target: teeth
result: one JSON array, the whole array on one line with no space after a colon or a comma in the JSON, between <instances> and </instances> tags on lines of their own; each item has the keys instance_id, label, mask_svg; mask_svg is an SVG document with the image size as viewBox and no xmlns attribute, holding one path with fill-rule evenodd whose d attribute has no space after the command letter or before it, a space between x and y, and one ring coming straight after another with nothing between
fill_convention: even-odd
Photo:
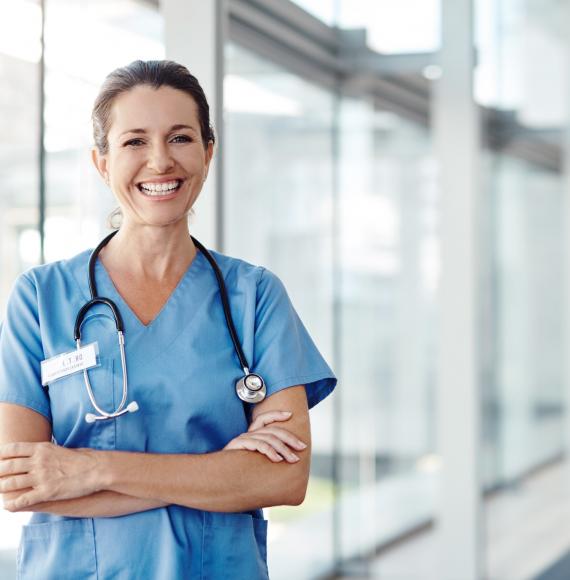
<instances>
[{"instance_id":1,"label":"teeth","mask_svg":"<svg viewBox=\"0 0 570 580\"><path fill-rule=\"evenodd\" d=\"M179 179L174 181L158 184L154 184L148 183L140 184L140 188L145 194L153 196L166 195L178 188L181 182Z\"/></svg>"}]
</instances>

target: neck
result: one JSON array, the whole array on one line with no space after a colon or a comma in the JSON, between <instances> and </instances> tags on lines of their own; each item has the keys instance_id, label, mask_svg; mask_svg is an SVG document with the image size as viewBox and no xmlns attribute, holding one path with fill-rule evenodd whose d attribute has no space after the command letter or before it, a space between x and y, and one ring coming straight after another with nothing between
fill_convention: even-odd
<instances>
[{"instance_id":1,"label":"neck","mask_svg":"<svg viewBox=\"0 0 570 580\"><path fill-rule=\"evenodd\" d=\"M166 227L158 227L126 223L122 225L119 231L102 251L100 257L106 267L112 270L119 269L134 276L156 279L162 279L177 275L181 272L186 270L196 255L196 249L192 241L186 221L181 219L180 222Z\"/></svg>"}]
</instances>

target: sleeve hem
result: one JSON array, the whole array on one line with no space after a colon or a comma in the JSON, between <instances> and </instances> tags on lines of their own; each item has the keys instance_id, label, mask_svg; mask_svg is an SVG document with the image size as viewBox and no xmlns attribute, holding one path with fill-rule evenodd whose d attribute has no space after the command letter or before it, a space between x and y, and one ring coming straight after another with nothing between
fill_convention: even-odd
<instances>
[{"instance_id":1,"label":"sleeve hem","mask_svg":"<svg viewBox=\"0 0 570 580\"><path fill-rule=\"evenodd\" d=\"M337 379L333 373L326 370L320 373L308 375L298 375L283 379L279 381L273 382L267 387L268 391L266 395L270 396L282 390L298 385L304 385L307 398L308 408L312 408L330 395L335 388L337 383Z\"/></svg>"},{"instance_id":2,"label":"sleeve hem","mask_svg":"<svg viewBox=\"0 0 570 580\"><path fill-rule=\"evenodd\" d=\"M52 417L50 410L46 411L45 406L35 401L31 401L23 398L0 395L0 402L20 405L30 409L37 412L43 416L52 424Z\"/></svg>"},{"instance_id":3,"label":"sleeve hem","mask_svg":"<svg viewBox=\"0 0 570 580\"><path fill-rule=\"evenodd\" d=\"M334 374L327 371L323 371L321 372L308 375L295 375L284 378L278 381L273 381L267 384L267 390L273 392L287 386L306 385L319 380L328 379L333 379L336 385L337 379Z\"/></svg>"}]
</instances>

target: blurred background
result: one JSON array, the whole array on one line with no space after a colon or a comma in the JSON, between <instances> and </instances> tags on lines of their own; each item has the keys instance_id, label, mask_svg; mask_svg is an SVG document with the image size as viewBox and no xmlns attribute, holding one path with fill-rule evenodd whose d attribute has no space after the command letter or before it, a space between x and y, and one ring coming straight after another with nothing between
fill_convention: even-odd
<instances>
[{"instance_id":1,"label":"blurred background","mask_svg":"<svg viewBox=\"0 0 570 580\"><path fill-rule=\"evenodd\" d=\"M17 274L42 262L66 258L94 245L104 234L113 199L91 164L91 106L106 74L136 59L173 59L185 64L200 80L210 101L219 141L213 173L199 199L190 230L209 247L269 268L282 278L298 313L340 381L335 393L312 411L313 459L309 491L302 507L269 509L269 568L272 579L363 578L393 580L570 579L569 350L568 246L570 141L569 120L570 0L7 0L0 3L0 306L2 310ZM14 579L19 529L30 516L0 511L0 578Z\"/></svg>"}]
</instances>

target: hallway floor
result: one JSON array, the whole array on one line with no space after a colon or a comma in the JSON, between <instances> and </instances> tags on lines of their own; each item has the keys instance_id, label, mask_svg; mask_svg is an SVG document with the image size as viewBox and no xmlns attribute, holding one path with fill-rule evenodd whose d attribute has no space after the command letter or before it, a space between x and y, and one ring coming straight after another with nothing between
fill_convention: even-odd
<instances>
[{"instance_id":1,"label":"hallway floor","mask_svg":"<svg viewBox=\"0 0 570 580\"><path fill-rule=\"evenodd\" d=\"M550 580L550 570L560 574L570 547L570 462L566 461L546 467L517 486L496 493L486 500L485 535L485 580ZM437 526L424 531L386 551L370 564L367 574L358 577L382 580L442 580L437 564L439 556ZM570 568L567 569L564 579L570 579ZM549 575L538 578L548 570Z\"/></svg>"}]
</instances>

